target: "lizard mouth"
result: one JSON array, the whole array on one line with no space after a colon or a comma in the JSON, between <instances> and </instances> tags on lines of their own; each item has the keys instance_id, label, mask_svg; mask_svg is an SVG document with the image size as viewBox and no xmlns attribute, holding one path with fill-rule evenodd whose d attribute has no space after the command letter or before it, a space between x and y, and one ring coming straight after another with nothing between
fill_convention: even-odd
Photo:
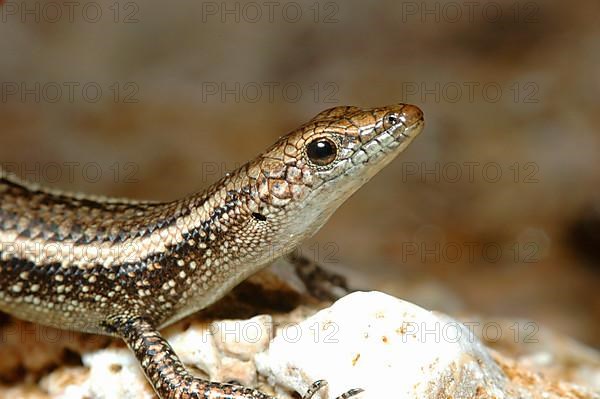
<instances>
[{"instance_id":1,"label":"lizard mouth","mask_svg":"<svg viewBox=\"0 0 600 399\"><path fill-rule=\"evenodd\" d=\"M400 141L404 141L406 139L412 139L418 135L421 131L424 123L423 113L418 107L407 104L401 108L398 118L399 117L401 123L399 127L390 129L393 130L391 134Z\"/></svg>"},{"instance_id":2,"label":"lizard mouth","mask_svg":"<svg viewBox=\"0 0 600 399\"><path fill-rule=\"evenodd\" d=\"M368 158L360 155L356 157L365 161L373 161L379 158L388 156L399 147L404 148L423 130L424 120L423 113L418 107L407 104L401 104L396 107L385 115L380 125L374 129L374 134L364 134L364 140L358 152L362 152L366 154ZM392 126L384 126L386 122Z\"/></svg>"},{"instance_id":3,"label":"lizard mouth","mask_svg":"<svg viewBox=\"0 0 600 399\"><path fill-rule=\"evenodd\" d=\"M421 119L416 121L411 125L403 127L399 129L393 134L396 139L396 143L392 146L395 147L404 143L408 144L416 137L420 134L423 129L424 123L423 119Z\"/></svg>"}]
</instances>

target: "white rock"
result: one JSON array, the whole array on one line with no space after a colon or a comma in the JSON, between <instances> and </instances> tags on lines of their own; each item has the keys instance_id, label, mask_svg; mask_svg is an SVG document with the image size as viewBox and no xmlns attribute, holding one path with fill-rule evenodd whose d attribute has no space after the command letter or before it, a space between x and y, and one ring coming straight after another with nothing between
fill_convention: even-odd
<instances>
[{"instance_id":1,"label":"white rock","mask_svg":"<svg viewBox=\"0 0 600 399\"><path fill-rule=\"evenodd\" d=\"M290 398L290 391L305 392L314 380L323 379L329 381L329 391L323 390L321 398L334 398L352 388L361 388L366 391L356 398L423 399L451 398L456 399L600 399L593 391L561 380L562 372L551 378L528 368L511 358L485 348L464 325L444 315L428 311L412 304L379 292L359 293L345 296L330 307L315 314L313 307L301 307L288 314L275 316L277 327L287 323L287 327L279 327L275 338L270 342L272 316L259 316L249 320L225 320L210 324L194 322L183 332L175 326L164 334L191 371L199 369L207 373L212 380L221 381L235 380L247 386L258 386L257 371L265 377L279 398ZM114 349L108 348L85 354L83 358L84 367L62 367L43 378L39 386L50 398L67 399L96 398L155 399L152 389L146 382L133 355L127 348ZM594 353L570 348L563 356L557 350L551 358L530 356L527 360L545 364L557 357L568 359L587 359L578 370L590 374L581 378L582 382L593 380L598 374L597 357ZM29 397L16 394L5 397ZM4 392L0 386L0 398ZM506 329L515 323L508 323Z\"/></svg>"},{"instance_id":2,"label":"white rock","mask_svg":"<svg viewBox=\"0 0 600 399\"><path fill-rule=\"evenodd\" d=\"M252 360L255 354L264 350L268 347L271 336L272 320L270 316L262 315L246 320L225 320L213 322L209 325L194 322L186 331L171 334L166 337L184 364L194 367L205 372L209 379L213 381L235 381L243 385L252 386L256 384L256 369Z\"/></svg>"},{"instance_id":3,"label":"white rock","mask_svg":"<svg viewBox=\"0 0 600 399\"><path fill-rule=\"evenodd\" d=\"M186 331L180 332L166 336L167 339L184 364L191 365L203 371L212 379L216 379L221 373L221 356L218 352L213 335L209 329L199 323L194 323Z\"/></svg>"},{"instance_id":4,"label":"white rock","mask_svg":"<svg viewBox=\"0 0 600 399\"><path fill-rule=\"evenodd\" d=\"M270 316L258 316L248 320L226 320L215 322L209 325L196 322L184 331L175 331L165 336L185 365L204 371L212 381L236 381L246 386L256 386L257 374L253 359L255 354L266 349L270 341L272 320ZM131 352L126 348L120 349L104 349L83 355L82 360L89 371L63 369L52 373L44 379L42 385L52 398L69 399L79 399L88 397L100 399L120 398L125 399L154 399L155 395L145 379L137 361Z\"/></svg>"},{"instance_id":5,"label":"white rock","mask_svg":"<svg viewBox=\"0 0 600 399\"><path fill-rule=\"evenodd\" d=\"M445 316L438 315L412 304L379 292L357 292L342 298L329 308L323 310L299 324L282 329L271 343L269 350L256 356L258 371L268 376L270 380L303 393L314 380L325 379L329 384L329 394L321 397L333 398L352 388L361 388L366 391L359 398L390 398L415 399L449 397L458 398L485 397L507 398L504 389L507 381L504 375L479 342L463 325Z\"/></svg>"},{"instance_id":6,"label":"white rock","mask_svg":"<svg viewBox=\"0 0 600 399\"><path fill-rule=\"evenodd\" d=\"M266 350L272 337L272 318L268 315L260 315L247 320L227 320L215 322L211 324L211 330L214 335L216 345L219 350L231 356L244 360L251 360L256 353Z\"/></svg>"},{"instance_id":7,"label":"white rock","mask_svg":"<svg viewBox=\"0 0 600 399\"><path fill-rule=\"evenodd\" d=\"M65 371L49 375L42 384L49 393L52 398L67 399L78 399L90 397L100 399L122 398L133 399L154 399L155 395L146 383L144 377L140 371L137 361L127 349L107 349L84 355L82 359L85 366L89 368L87 375L83 375L75 381L64 378L69 375Z\"/></svg>"}]
</instances>

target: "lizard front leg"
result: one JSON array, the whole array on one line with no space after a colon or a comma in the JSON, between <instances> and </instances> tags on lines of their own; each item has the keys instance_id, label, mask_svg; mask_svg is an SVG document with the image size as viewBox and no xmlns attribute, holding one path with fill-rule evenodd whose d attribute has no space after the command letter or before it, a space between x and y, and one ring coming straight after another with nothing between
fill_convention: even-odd
<instances>
[{"instance_id":1,"label":"lizard front leg","mask_svg":"<svg viewBox=\"0 0 600 399\"><path fill-rule=\"evenodd\" d=\"M213 382L192 376L185 368L183 364L168 342L164 339L153 325L141 317L122 317L114 320L109 324L110 328L120 336L134 353L139 362L144 373L158 395L162 399L276 399L258 390L237 385ZM317 391L327 384L321 380L314 383L302 399L311 399ZM360 393L362 389L353 389L341 395L336 399L348 399Z\"/></svg>"}]
</instances>

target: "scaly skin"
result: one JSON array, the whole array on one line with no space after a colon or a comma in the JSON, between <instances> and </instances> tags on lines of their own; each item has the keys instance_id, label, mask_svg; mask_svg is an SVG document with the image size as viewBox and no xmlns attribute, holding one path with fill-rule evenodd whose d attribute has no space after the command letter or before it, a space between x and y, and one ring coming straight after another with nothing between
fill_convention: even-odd
<instances>
[{"instance_id":1,"label":"scaly skin","mask_svg":"<svg viewBox=\"0 0 600 399\"><path fill-rule=\"evenodd\" d=\"M281 138L263 153L203 192L172 202L158 203L96 198L51 191L5 176L0 179L0 310L33 322L85 332L118 336L124 339L137 357L147 377L161 398L265 399L270 397L251 388L209 382L192 377L157 330L213 303L246 278L316 233L338 207L359 188L407 147L423 128L423 113L415 106L400 104L377 108L337 107L324 111L302 126ZM359 391L350 391L342 397L350 397ZM311 391L316 391L322 384L316 383Z\"/></svg>"}]
</instances>

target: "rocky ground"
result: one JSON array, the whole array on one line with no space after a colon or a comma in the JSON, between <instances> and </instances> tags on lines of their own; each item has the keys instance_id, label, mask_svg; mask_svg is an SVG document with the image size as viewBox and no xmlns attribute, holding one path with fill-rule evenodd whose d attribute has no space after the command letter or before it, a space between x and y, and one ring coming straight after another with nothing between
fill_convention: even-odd
<instances>
[{"instance_id":1,"label":"rocky ground","mask_svg":"<svg viewBox=\"0 0 600 399\"><path fill-rule=\"evenodd\" d=\"M199 376L217 381L234 382L256 387L282 398L292 398L291 392L304 392L316 379L326 379L329 385L322 393L331 398L357 386L366 390L358 398L396 397L410 399L439 398L600 399L600 353L531 320L512 320L461 316L461 321L379 292L357 292L348 294L338 278L328 278L292 266L289 262L280 262L277 267L255 276L211 309L189 318L167 329L165 335L189 369ZM117 340L60 331L7 318L1 328L3 361L0 376L6 383L0 387L0 397L33 399L130 398L155 398L129 349ZM345 295L334 303L323 299L324 295L333 297ZM242 318L221 318L225 314L233 314ZM320 283L318 289L314 284L316 277Z\"/></svg>"}]
</instances>

